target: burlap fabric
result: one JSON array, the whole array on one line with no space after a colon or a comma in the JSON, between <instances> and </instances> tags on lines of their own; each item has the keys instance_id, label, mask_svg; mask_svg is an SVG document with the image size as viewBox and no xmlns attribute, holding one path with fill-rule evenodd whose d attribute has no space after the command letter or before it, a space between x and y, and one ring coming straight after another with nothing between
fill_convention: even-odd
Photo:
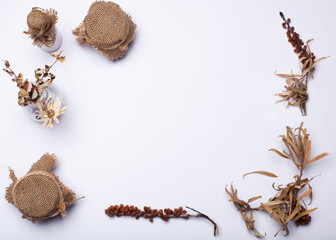
<instances>
[{"instance_id":1,"label":"burlap fabric","mask_svg":"<svg viewBox=\"0 0 336 240\"><path fill-rule=\"evenodd\" d=\"M49 171L56 165L56 156L54 155L44 154L41 159L34 164L25 176L18 180L15 175L14 171L10 168L10 177L13 182L6 190L6 195L5 197L9 203L11 203L17 207L23 215L23 217L33 222L38 221L42 221L60 214L65 217L66 213L66 208L76 201L76 194L70 189L63 185L63 184L55 174Z\"/></svg>"},{"instance_id":2,"label":"burlap fabric","mask_svg":"<svg viewBox=\"0 0 336 240\"><path fill-rule=\"evenodd\" d=\"M106 56L111 60L114 60L123 57L128 49L128 44L134 39L136 26L132 21L131 17L122 10L118 4L112 2L98 1L92 4L83 22L72 33L77 36L77 40L80 45L89 45L96 49L100 53Z\"/></svg>"},{"instance_id":3,"label":"burlap fabric","mask_svg":"<svg viewBox=\"0 0 336 240\"><path fill-rule=\"evenodd\" d=\"M52 9L46 10L40 8L34 7L27 17L27 23L29 28L28 31L24 31L24 33L30 35L30 38L34 40L33 44L39 47L44 45L50 48L54 45L56 38L55 24L57 23L58 19L56 11Z\"/></svg>"}]
</instances>

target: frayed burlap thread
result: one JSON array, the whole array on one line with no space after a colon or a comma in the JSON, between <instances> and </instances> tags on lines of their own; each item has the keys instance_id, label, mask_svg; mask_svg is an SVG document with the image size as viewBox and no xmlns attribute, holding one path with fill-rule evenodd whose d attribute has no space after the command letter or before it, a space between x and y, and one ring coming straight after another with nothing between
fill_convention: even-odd
<instances>
[{"instance_id":1,"label":"frayed burlap thread","mask_svg":"<svg viewBox=\"0 0 336 240\"><path fill-rule=\"evenodd\" d=\"M5 197L7 201L17 207L23 215L22 217L33 222L42 221L60 214L65 217L66 213L66 208L76 201L76 195L72 190L67 187L60 181L59 177L50 171L56 165L56 157L53 153L52 155L48 154L43 155L40 160L33 164L31 168L26 175L18 180L15 175L14 171L10 168L10 177L13 182L6 190L6 195Z\"/></svg>"},{"instance_id":2,"label":"frayed burlap thread","mask_svg":"<svg viewBox=\"0 0 336 240\"><path fill-rule=\"evenodd\" d=\"M24 33L30 35L30 38L33 39L33 44L39 46L37 47L41 47L44 45L50 48L55 44L56 36L55 26L58 20L57 11L50 9L45 10L37 7L34 7L28 15L27 18L27 24L29 28L28 31L24 31Z\"/></svg>"},{"instance_id":3,"label":"frayed burlap thread","mask_svg":"<svg viewBox=\"0 0 336 240\"><path fill-rule=\"evenodd\" d=\"M135 36L136 24L134 24L130 16L123 11L118 4L112 2L98 1L92 4L83 22L72 33L77 36L77 42L81 45L90 45L98 52L109 58L110 60L114 60L123 57L128 49L129 42L132 42Z\"/></svg>"}]
</instances>

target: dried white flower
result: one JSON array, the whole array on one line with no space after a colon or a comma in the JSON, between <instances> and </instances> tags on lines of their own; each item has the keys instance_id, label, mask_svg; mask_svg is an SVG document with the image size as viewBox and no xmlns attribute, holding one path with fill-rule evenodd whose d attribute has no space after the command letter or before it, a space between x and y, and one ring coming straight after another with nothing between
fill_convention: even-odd
<instances>
[{"instance_id":1,"label":"dried white flower","mask_svg":"<svg viewBox=\"0 0 336 240\"><path fill-rule=\"evenodd\" d=\"M64 101L63 104L58 96L54 102L54 95L52 95L52 98L47 102L46 106L46 110L41 114L44 121L43 125L40 127L42 127L46 126L46 130L53 127L53 122L54 122L58 124L61 122L58 119L58 117L66 112L66 108L64 105Z\"/></svg>"}]
</instances>

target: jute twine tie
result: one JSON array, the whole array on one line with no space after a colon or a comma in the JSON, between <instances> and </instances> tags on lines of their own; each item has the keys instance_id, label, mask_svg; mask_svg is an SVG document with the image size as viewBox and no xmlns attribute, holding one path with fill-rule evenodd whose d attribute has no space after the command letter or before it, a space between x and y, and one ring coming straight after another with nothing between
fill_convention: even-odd
<instances>
[{"instance_id":1,"label":"jute twine tie","mask_svg":"<svg viewBox=\"0 0 336 240\"><path fill-rule=\"evenodd\" d=\"M55 10L51 9L46 10L36 7L34 7L27 17L27 24L29 28L28 31L24 31L24 33L30 35L30 38L33 39L33 44L39 47L44 45L50 48L55 44L56 36L55 26L58 20L57 13Z\"/></svg>"},{"instance_id":2,"label":"jute twine tie","mask_svg":"<svg viewBox=\"0 0 336 240\"><path fill-rule=\"evenodd\" d=\"M128 44L134 39L136 26L132 21L131 17L122 10L118 4L112 2L98 1L92 4L83 22L72 33L77 36L77 42L81 45L89 45L96 49L96 51L106 56L111 60L114 60L123 57L128 49Z\"/></svg>"},{"instance_id":3,"label":"jute twine tie","mask_svg":"<svg viewBox=\"0 0 336 240\"><path fill-rule=\"evenodd\" d=\"M63 184L55 174L49 171L56 165L56 156L54 155L44 154L41 159L34 164L25 176L18 180L15 175L14 171L10 168L10 177L13 182L6 190L6 195L5 197L7 201L17 207L23 215L23 217L33 222L38 221L42 221L60 214L65 217L66 213L66 208L76 201L76 194L70 189L63 185Z\"/></svg>"}]
</instances>

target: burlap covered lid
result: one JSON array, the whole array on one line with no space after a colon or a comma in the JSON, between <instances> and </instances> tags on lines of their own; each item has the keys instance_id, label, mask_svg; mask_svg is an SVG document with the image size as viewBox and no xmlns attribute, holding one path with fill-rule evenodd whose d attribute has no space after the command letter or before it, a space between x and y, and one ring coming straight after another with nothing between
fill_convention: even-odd
<instances>
[{"instance_id":1,"label":"burlap covered lid","mask_svg":"<svg viewBox=\"0 0 336 240\"><path fill-rule=\"evenodd\" d=\"M45 12L44 11L37 8L33 8L31 12L28 14L27 19L27 24L29 28L41 29L47 20L47 16Z\"/></svg>"},{"instance_id":2,"label":"burlap covered lid","mask_svg":"<svg viewBox=\"0 0 336 240\"><path fill-rule=\"evenodd\" d=\"M73 31L74 35L78 36L77 40L80 44L84 44L92 46L99 52L106 56L111 60L117 59L123 56L128 48L128 44L134 39L136 26L132 21L131 17L122 10L118 4L111 2L99 1L93 3L90 8L82 24Z\"/></svg>"},{"instance_id":3,"label":"burlap covered lid","mask_svg":"<svg viewBox=\"0 0 336 240\"><path fill-rule=\"evenodd\" d=\"M33 218L41 218L52 215L58 208L61 202L61 191L59 185L51 175L44 172L35 172L30 174L29 174L19 180L15 185L13 189L13 197L14 205L26 216Z\"/></svg>"},{"instance_id":4,"label":"burlap covered lid","mask_svg":"<svg viewBox=\"0 0 336 240\"><path fill-rule=\"evenodd\" d=\"M34 222L37 221L41 221L57 215L61 213L62 217L66 215L66 207L76 201L76 194L71 190L62 184L58 177L53 173L48 172L56 165L56 156L54 155L44 154L40 160L36 162L25 176L18 180L15 175L13 170L10 168L10 177L14 182L6 189L6 198L9 203L11 203L17 207L23 215L23 217Z\"/></svg>"},{"instance_id":5,"label":"burlap covered lid","mask_svg":"<svg viewBox=\"0 0 336 240\"><path fill-rule=\"evenodd\" d=\"M27 24L29 28L28 31L24 31L24 33L30 35L30 38L34 40L32 44L39 46L45 45L51 47L54 45L56 36L55 27L58 20L57 13L54 9L49 9L45 10L37 7L34 7L28 15L27 18Z\"/></svg>"}]
</instances>

